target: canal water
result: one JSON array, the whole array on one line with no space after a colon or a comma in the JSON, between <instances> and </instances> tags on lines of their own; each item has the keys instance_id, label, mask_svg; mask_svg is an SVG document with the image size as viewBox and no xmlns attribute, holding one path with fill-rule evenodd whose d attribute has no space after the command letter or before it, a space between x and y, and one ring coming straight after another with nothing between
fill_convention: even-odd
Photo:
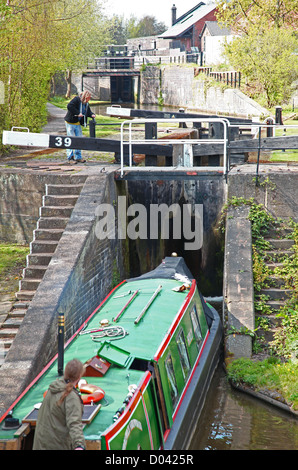
<instances>
[{"instance_id":1,"label":"canal water","mask_svg":"<svg viewBox=\"0 0 298 470\"><path fill-rule=\"evenodd\" d=\"M228 382L222 364L217 370L208 393L208 397L190 446L189 450L298 450L298 421L291 415L237 390L233 389Z\"/></svg>"},{"instance_id":2,"label":"canal water","mask_svg":"<svg viewBox=\"0 0 298 470\"><path fill-rule=\"evenodd\" d=\"M222 364L219 364L211 384L205 406L194 434L189 450L298 450L298 420L291 415L279 409L232 388L227 380ZM150 105L144 106L122 104L120 106L154 110L179 111L173 108L162 108ZM106 115L106 109L108 105L91 107L96 114Z\"/></svg>"}]
</instances>

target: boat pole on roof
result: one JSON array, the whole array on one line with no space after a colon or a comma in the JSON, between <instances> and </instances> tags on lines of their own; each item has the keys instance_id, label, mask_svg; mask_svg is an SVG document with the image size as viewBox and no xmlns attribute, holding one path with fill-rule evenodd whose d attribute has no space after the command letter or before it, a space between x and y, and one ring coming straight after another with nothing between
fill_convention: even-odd
<instances>
[{"instance_id":1,"label":"boat pole on roof","mask_svg":"<svg viewBox=\"0 0 298 470\"><path fill-rule=\"evenodd\" d=\"M139 290L138 290L134 292L134 293L130 298L126 304L118 314L113 320L115 322L117 322L119 318L123 315L124 311L127 309L131 302L135 299L139 292Z\"/></svg>"},{"instance_id":2,"label":"boat pole on roof","mask_svg":"<svg viewBox=\"0 0 298 470\"><path fill-rule=\"evenodd\" d=\"M61 377L63 375L64 363L64 313L59 313L58 316L58 373Z\"/></svg>"},{"instance_id":3,"label":"boat pole on roof","mask_svg":"<svg viewBox=\"0 0 298 470\"><path fill-rule=\"evenodd\" d=\"M162 285L159 285L158 287L151 298L137 318L135 319L134 324L138 324L148 310L151 305L159 293L162 289Z\"/></svg>"}]
</instances>

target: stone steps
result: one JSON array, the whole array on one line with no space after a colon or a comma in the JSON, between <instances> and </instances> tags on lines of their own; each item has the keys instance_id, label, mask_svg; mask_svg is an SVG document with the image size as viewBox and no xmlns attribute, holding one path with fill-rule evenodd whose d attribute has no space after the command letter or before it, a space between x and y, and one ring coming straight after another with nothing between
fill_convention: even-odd
<instances>
[{"instance_id":1,"label":"stone steps","mask_svg":"<svg viewBox=\"0 0 298 470\"><path fill-rule=\"evenodd\" d=\"M283 260L293 255L293 251L291 250L267 250L264 255L265 262L266 261L271 262L282 263Z\"/></svg>"},{"instance_id":2,"label":"stone steps","mask_svg":"<svg viewBox=\"0 0 298 470\"><path fill-rule=\"evenodd\" d=\"M52 184L46 185L46 193L43 199L43 204L40 208L39 212L40 216L34 234L33 240L30 244L30 252L27 257L27 264L23 271L23 276L19 283L19 291L15 293L16 300L7 316L5 321L1 324L0 331L0 365L2 364L11 345L26 314L28 308L44 275L66 227L72 212L83 186L83 182L79 184Z\"/></svg>"},{"instance_id":3,"label":"stone steps","mask_svg":"<svg viewBox=\"0 0 298 470\"><path fill-rule=\"evenodd\" d=\"M279 288L283 288L285 285L285 280L281 277L273 275L270 275L268 278L268 280L271 286L274 287Z\"/></svg>"},{"instance_id":4,"label":"stone steps","mask_svg":"<svg viewBox=\"0 0 298 470\"><path fill-rule=\"evenodd\" d=\"M66 196L77 195L77 197L80 193L83 185L81 184L48 184L47 186L47 190L46 195L53 195L51 196L60 195L68 195Z\"/></svg>"},{"instance_id":5,"label":"stone steps","mask_svg":"<svg viewBox=\"0 0 298 470\"><path fill-rule=\"evenodd\" d=\"M77 195L47 195L49 196L44 196L44 206L50 206L57 207L55 206L62 207L71 207L73 208L75 204L78 197Z\"/></svg>"},{"instance_id":6,"label":"stone steps","mask_svg":"<svg viewBox=\"0 0 298 470\"><path fill-rule=\"evenodd\" d=\"M282 270L284 267L284 261L292 257L294 253L293 248L294 244L294 240L289 237L291 229L284 227L281 229L271 229L265 239L269 244L270 248L264 252L264 261L266 266L271 273L268 277L268 283L270 287L261 289L256 296L256 301L260 295L266 296L265 305L270 308L271 313L267 315L256 313L256 316L261 320L261 324L266 323L267 327L258 329L257 334L267 345L274 340L274 336L281 324L282 319L279 314L280 309L284 307L287 301L292 296L293 291L285 287L286 282L282 275ZM278 267L277 274L274 273Z\"/></svg>"},{"instance_id":7,"label":"stone steps","mask_svg":"<svg viewBox=\"0 0 298 470\"><path fill-rule=\"evenodd\" d=\"M276 262L268 261L266 263L267 268L271 271L273 272L276 268L278 268L282 269L284 265L284 264L280 262Z\"/></svg>"},{"instance_id":8,"label":"stone steps","mask_svg":"<svg viewBox=\"0 0 298 470\"><path fill-rule=\"evenodd\" d=\"M65 218L70 218L73 208L72 206L60 206L62 207L56 206L42 206L40 209L40 216L42 217Z\"/></svg>"},{"instance_id":9,"label":"stone steps","mask_svg":"<svg viewBox=\"0 0 298 470\"><path fill-rule=\"evenodd\" d=\"M285 300L292 296L292 291L289 289L279 288L275 288L273 287L271 288L262 289L260 292L260 295L264 295L269 297L269 300Z\"/></svg>"},{"instance_id":10,"label":"stone steps","mask_svg":"<svg viewBox=\"0 0 298 470\"><path fill-rule=\"evenodd\" d=\"M52 218L46 217L40 217L38 221L37 228L38 229L65 229L69 219L69 217L50 217Z\"/></svg>"},{"instance_id":11,"label":"stone steps","mask_svg":"<svg viewBox=\"0 0 298 470\"><path fill-rule=\"evenodd\" d=\"M294 240L292 239L283 238L277 239L270 238L266 239L274 249L285 250L287 250L294 246Z\"/></svg>"},{"instance_id":12,"label":"stone steps","mask_svg":"<svg viewBox=\"0 0 298 470\"><path fill-rule=\"evenodd\" d=\"M32 300L34 296L36 291L34 290L32 291L20 290L14 295L16 295L16 299L20 301L30 301Z\"/></svg>"},{"instance_id":13,"label":"stone steps","mask_svg":"<svg viewBox=\"0 0 298 470\"><path fill-rule=\"evenodd\" d=\"M35 240L46 240L59 241L64 231L64 229L49 228L44 228L40 229L41 228L34 230L34 236Z\"/></svg>"},{"instance_id":14,"label":"stone steps","mask_svg":"<svg viewBox=\"0 0 298 470\"><path fill-rule=\"evenodd\" d=\"M23 291L36 291L42 279L41 279L26 278L20 281L20 290Z\"/></svg>"},{"instance_id":15,"label":"stone steps","mask_svg":"<svg viewBox=\"0 0 298 470\"><path fill-rule=\"evenodd\" d=\"M31 253L48 253L53 254L55 251L57 247L59 240L36 240L32 242L31 241L30 248Z\"/></svg>"},{"instance_id":16,"label":"stone steps","mask_svg":"<svg viewBox=\"0 0 298 470\"><path fill-rule=\"evenodd\" d=\"M49 262L50 263L52 256L52 254L50 253L44 253L41 252L37 253L32 253L27 256L27 266L32 268L37 265L38 266L48 266Z\"/></svg>"},{"instance_id":17,"label":"stone steps","mask_svg":"<svg viewBox=\"0 0 298 470\"><path fill-rule=\"evenodd\" d=\"M48 265L44 264L45 265L41 265L33 264L35 265L30 265L23 270L23 278L30 279L37 279L41 280L43 277L47 269Z\"/></svg>"}]
</instances>

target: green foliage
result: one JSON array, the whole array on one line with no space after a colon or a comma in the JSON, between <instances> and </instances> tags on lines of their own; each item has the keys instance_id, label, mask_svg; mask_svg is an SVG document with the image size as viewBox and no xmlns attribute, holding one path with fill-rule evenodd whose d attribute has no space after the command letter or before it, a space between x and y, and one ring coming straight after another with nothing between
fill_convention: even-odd
<instances>
[{"instance_id":1,"label":"green foliage","mask_svg":"<svg viewBox=\"0 0 298 470\"><path fill-rule=\"evenodd\" d=\"M266 97L266 106L271 107L286 102L290 98L292 91L291 87L298 74L298 59L295 53L298 47L298 41L292 29L271 27L261 30L256 27L251 27L248 34L244 36L236 38L225 46L225 52L231 64L235 69L240 70L248 83L251 89L258 93L264 92Z\"/></svg>"},{"instance_id":2,"label":"green foliage","mask_svg":"<svg viewBox=\"0 0 298 470\"><path fill-rule=\"evenodd\" d=\"M163 33L167 29L165 24L157 21L155 17L150 15L146 15L139 19L132 15L126 20L123 16L113 15L110 22L109 29L111 36L111 43L116 44L125 44L128 38L133 38L153 36L156 36Z\"/></svg>"},{"instance_id":3,"label":"green foliage","mask_svg":"<svg viewBox=\"0 0 298 470\"><path fill-rule=\"evenodd\" d=\"M17 265L25 263L26 257L29 251L28 247L23 245L4 243L0 243L0 277L5 275L6 271L11 268Z\"/></svg>"},{"instance_id":4,"label":"green foliage","mask_svg":"<svg viewBox=\"0 0 298 470\"><path fill-rule=\"evenodd\" d=\"M284 260L282 268L275 268L274 273L279 276L283 277L285 281L285 287L292 290L292 295L286 303L285 306L280 309L278 316L282 319L281 326L274 335L274 340L271 344L273 351L277 354L298 363L298 224L292 222L294 245L294 255Z\"/></svg>"},{"instance_id":5,"label":"green foliage","mask_svg":"<svg viewBox=\"0 0 298 470\"><path fill-rule=\"evenodd\" d=\"M38 2L29 1L14 5L10 2L5 6L1 3L0 11L1 15L0 24L0 79L5 85L5 103L0 106L0 131L9 129L13 126L20 127L28 127L31 132L39 132L46 121L47 115L46 104L49 94L51 77L59 70L78 68L86 66L86 57L99 53L101 44L106 42L107 38L105 19L101 14L101 4L94 0L61 2L57 0L42 0Z\"/></svg>"},{"instance_id":6,"label":"green foliage","mask_svg":"<svg viewBox=\"0 0 298 470\"><path fill-rule=\"evenodd\" d=\"M276 28L289 27L297 29L298 23L297 13L298 7L298 0L279 0L275 2L271 0L260 0L257 2L251 2L251 0L229 0L229 3L225 0L219 0L217 6L217 19L226 26L232 26L234 32L247 34L252 26L256 26L260 29L265 29L269 26L274 25Z\"/></svg>"},{"instance_id":7,"label":"green foliage","mask_svg":"<svg viewBox=\"0 0 298 470\"><path fill-rule=\"evenodd\" d=\"M266 210L262 204L256 204L253 198L248 200L242 197L233 197L227 203L223 209L220 223L221 229L223 232L229 206L238 207L242 205L246 205L250 208L248 217L251 222L253 249L253 272L255 296L255 310L257 315L269 315L273 313L273 309L267 303L268 297L258 294L261 290L270 286L270 276L275 275L282 278L286 288L291 290L292 294L283 307L279 311L278 315L281 319L281 324L274 334L274 339L269 345L271 352L288 360L298 357L295 352L298 348L298 234L298 224L292 220L284 221L281 219L276 219ZM283 267L276 267L272 273L264 261L265 251L270 249L270 243L263 238L268 234L269 229L274 229L278 236L286 226L293 231L286 236L294 240L294 252L293 256L287 256L283 261ZM268 178L260 181L260 187L265 187L273 191L276 188ZM257 321L258 325L257 330L264 327L261 321ZM256 341L253 346L256 347Z\"/></svg>"},{"instance_id":8,"label":"green foliage","mask_svg":"<svg viewBox=\"0 0 298 470\"><path fill-rule=\"evenodd\" d=\"M135 17L131 17L128 21L127 28L128 37L131 38L143 37L154 36L161 34L167 29L164 23L158 22L154 16L147 15L139 20Z\"/></svg>"},{"instance_id":9,"label":"green foliage","mask_svg":"<svg viewBox=\"0 0 298 470\"><path fill-rule=\"evenodd\" d=\"M253 266L254 284L254 288L256 292L258 292L262 289L268 287L268 278L270 274L270 271L266 265L264 261L264 257L259 253L255 245L253 247Z\"/></svg>"},{"instance_id":10,"label":"green foliage","mask_svg":"<svg viewBox=\"0 0 298 470\"><path fill-rule=\"evenodd\" d=\"M298 6L298 0L280 0L276 2L269 0L263 0L253 3L249 0L232 0L228 2L221 0L218 3L218 11L217 18L222 24L231 28L238 36L231 42L225 46L225 52L226 58L235 69L241 71L245 84L244 91L252 97L259 100L264 94L266 101L263 105L270 107L282 104L288 100L291 95L291 85L297 79L298 71L298 63L297 50L298 44L296 32L298 25L298 18L296 13Z\"/></svg>"},{"instance_id":11,"label":"green foliage","mask_svg":"<svg viewBox=\"0 0 298 470\"><path fill-rule=\"evenodd\" d=\"M231 362L227 368L229 379L238 384L246 384L252 386L256 391L271 390L282 395L294 410L298 410L298 396L297 392L298 388L298 364L290 363L283 363L277 358L272 357L260 362L254 362L248 359L241 359Z\"/></svg>"}]
</instances>

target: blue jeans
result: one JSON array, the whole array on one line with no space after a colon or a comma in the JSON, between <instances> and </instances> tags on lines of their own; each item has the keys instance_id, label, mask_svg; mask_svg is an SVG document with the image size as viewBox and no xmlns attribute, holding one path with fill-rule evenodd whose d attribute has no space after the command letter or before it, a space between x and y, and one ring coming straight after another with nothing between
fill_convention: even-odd
<instances>
[{"instance_id":1,"label":"blue jeans","mask_svg":"<svg viewBox=\"0 0 298 470\"><path fill-rule=\"evenodd\" d=\"M70 136L82 137L82 130L81 125L76 124L72 124L65 122L67 135ZM75 160L81 160L82 158L81 150L79 149L74 150L72 149L67 149L67 159L69 160L73 158L73 156Z\"/></svg>"}]
</instances>

